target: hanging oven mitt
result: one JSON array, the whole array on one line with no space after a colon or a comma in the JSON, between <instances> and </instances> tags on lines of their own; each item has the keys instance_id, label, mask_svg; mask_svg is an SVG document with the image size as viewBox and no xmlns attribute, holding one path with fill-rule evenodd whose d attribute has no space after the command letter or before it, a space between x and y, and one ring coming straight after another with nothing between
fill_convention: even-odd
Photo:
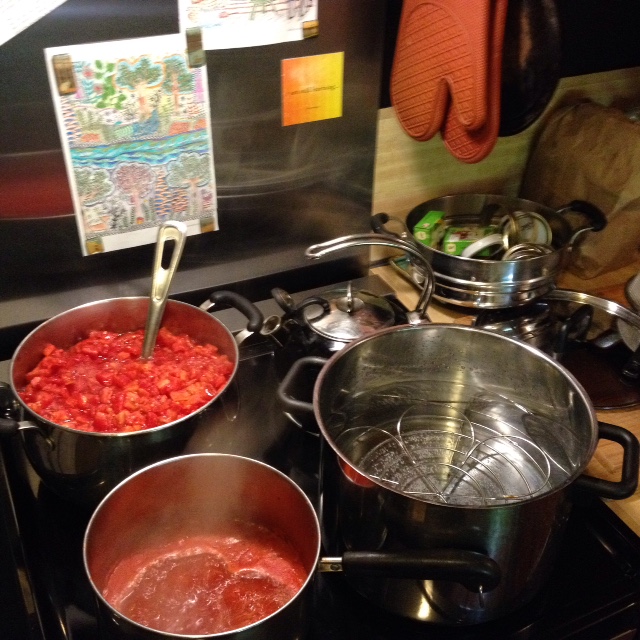
<instances>
[{"instance_id":1,"label":"hanging oven mitt","mask_svg":"<svg viewBox=\"0 0 640 640\"><path fill-rule=\"evenodd\" d=\"M490 55L487 78L487 115L485 123L480 127L472 130L466 124L465 117L459 113L458 102L454 99L448 111L442 131L442 135L445 145L452 155L462 162L469 163L479 162L489 154L497 142L500 126L500 104L502 55L508 0L493 0L492 12L490 20L490 33L489 37Z\"/></svg>"},{"instance_id":2,"label":"hanging oven mitt","mask_svg":"<svg viewBox=\"0 0 640 640\"><path fill-rule=\"evenodd\" d=\"M492 6L495 0L404 0L399 27L390 83L391 100L400 123L408 135L419 141L429 140L442 128L452 101L456 106L456 118L467 130L477 130L485 124L487 117L487 83Z\"/></svg>"}]
</instances>

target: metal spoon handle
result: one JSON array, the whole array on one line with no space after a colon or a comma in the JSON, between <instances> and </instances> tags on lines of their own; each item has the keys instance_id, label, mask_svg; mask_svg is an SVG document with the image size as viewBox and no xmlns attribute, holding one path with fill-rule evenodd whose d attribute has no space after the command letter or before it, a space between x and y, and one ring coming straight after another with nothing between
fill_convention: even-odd
<instances>
[{"instance_id":1,"label":"metal spoon handle","mask_svg":"<svg viewBox=\"0 0 640 640\"><path fill-rule=\"evenodd\" d=\"M141 359L148 359L152 356L165 307L168 297L169 288L174 274L177 269L185 244L187 232L187 228L184 223L176 221L167 221L159 229L154 260L149 307L142 350ZM167 268L162 267L165 245L170 241L174 241L170 263Z\"/></svg>"}]
</instances>

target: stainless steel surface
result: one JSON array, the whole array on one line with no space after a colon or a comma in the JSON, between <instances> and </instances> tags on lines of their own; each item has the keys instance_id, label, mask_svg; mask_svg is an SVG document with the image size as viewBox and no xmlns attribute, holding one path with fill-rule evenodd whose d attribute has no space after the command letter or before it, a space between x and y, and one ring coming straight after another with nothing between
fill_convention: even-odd
<instances>
[{"instance_id":1,"label":"stainless steel surface","mask_svg":"<svg viewBox=\"0 0 640 640\"><path fill-rule=\"evenodd\" d=\"M573 310L580 305L590 305L595 311L587 337L591 341L599 339L604 334L610 334L617 331L628 348L633 352L640 344L640 315L633 311L611 300L586 293L561 289L555 289L544 298L555 302L555 310L566 316L569 310Z\"/></svg>"},{"instance_id":2,"label":"stainless steel surface","mask_svg":"<svg viewBox=\"0 0 640 640\"><path fill-rule=\"evenodd\" d=\"M469 394L471 399L462 405L429 401L431 384L398 391L395 387L377 389L369 400L374 407L394 401L399 404L397 418L363 427L347 428L339 437L340 447L361 472L394 490L409 496L460 506L481 506L513 503L543 495L561 484L573 473L573 464L565 451L565 445L575 437L560 423L535 415L504 397L481 391Z\"/></svg>"},{"instance_id":3,"label":"stainless steel surface","mask_svg":"<svg viewBox=\"0 0 640 640\"><path fill-rule=\"evenodd\" d=\"M512 246L507 249L501 259L505 261L514 260L520 260L549 254L553 252L553 249L548 245L525 243L521 243Z\"/></svg>"},{"instance_id":4,"label":"stainless steel surface","mask_svg":"<svg viewBox=\"0 0 640 640\"><path fill-rule=\"evenodd\" d=\"M430 247L424 247L435 274L434 298L445 303L480 309L503 308L525 304L549 292L554 286L561 269L567 264L571 249L579 236L595 227L595 223L587 223L573 228L563 215L543 205L523 199L491 194L455 194L434 199L417 206L407 215L407 226L411 229L429 210L444 211L447 224L457 226L499 224L506 214L518 211L529 211L543 215L553 231L552 245L554 250L550 253L518 260L486 260L450 255Z\"/></svg>"},{"instance_id":5,"label":"stainless steel surface","mask_svg":"<svg viewBox=\"0 0 640 640\"><path fill-rule=\"evenodd\" d=\"M329 449L323 460L323 528L328 555L339 554L341 550L427 549L445 545L449 548L484 552L499 564L503 578L497 588L485 594L482 604L475 595L438 580L418 582L349 576L350 583L377 604L408 617L446 624L469 624L487 621L511 612L532 598L548 576L570 510L572 485L581 483L584 469L592 457L599 435L595 413L583 389L565 369L534 347L498 334L460 325L425 325L388 328L369 338L358 340L333 356L320 371L314 390L313 409ZM509 399L509 404L473 417L472 423L492 415L494 422L510 425L527 422L527 440L536 447L514 461L524 473L523 460L527 457L529 470L550 465L548 483L537 497L525 497L513 503L457 506L455 492L446 495L407 495L383 482L361 464L370 450L352 450L348 430L358 429L371 435L373 427L396 424L400 416L421 398L461 413L480 393ZM444 436L457 451L461 448L458 435L451 432ZM361 481L344 472L344 465L353 467L365 480ZM539 488L545 484L546 471L530 481ZM537 458L539 450L548 452L544 460ZM418 488L425 481L416 470ZM514 406L521 414L517 421L513 417ZM442 480L449 480L440 467Z\"/></svg>"},{"instance_id":6,"label":"stainless steel surface","mask_svg":"<svg viewBox=\"0 0 640 640\"><path fill-rule=\"evenodd\" d=\"M159 227L152 273L152 281L149 306L141 357L146 360L151 357L156 342L173 277L178 267L186 241L187 227L183 222L175 221L168 221ZM167 250L171 251L169 264L165 269L163 262Z\"/></svg>"},{"instance_id":7,"label":"stainless steel surface","mask_svg":"<svg viewBox=\"0 0 640 640\"><path fill-rule=\"evenodd\" d=\"M349 342L377 330L406 322L406 315L403 308L393 304L388 297L374 293L366 289L359 289L353 281L342 285L328 289L319 295L308 296L297 305L290 294L282 289L276 288L272 290L272 295L284 313L275 331L267 330L268 335L277 338L280 347L285 347L290 352L310 354L311 349L315 352L329 354L340 349Z\"/></svg>"},{"instance_id":8,"label":"stainless steel surface","mask_svg":"<svg viewBox=\"0 0 640 640\"><path fill-rule=\"evenodd\" d=\"M392 326L396 322L395 311L387 299L374 296L366 291L354 290L353 284L349 283L345 288L328 291L325 297L331 308L327 314L318 313L318 308L306 307L302 313L305 321L312 329L327 339L340 341L345 343L368 334L376 330Z\"/></svg>"},{"instance_id":9,"label":"stainless steel surface","mask_svg":"<svg viewBox=\"0 0 640 640\"><path fill-rule=\"evenodd\" d=\"M555 333L555 323L551 315L549 303L538 300L526 305L507 309L483 310L474 318L473 325L487 330L496 331L508 336L525 341L547 352L551 347Z\"/></svg>"},{"instance_id":10,"label":"stainless steel surface","mask_svg":"<svg viewBox=\"0 0 640 640\"><path fill-rule=\"evenodd\" d=\"M626 283L625 290L626 297L629 302L631 306L636 312L640 312L640 273L634 276Z\"/></svg>"},{"instance_id":11,"label":"stainless steel surface","mask_svg":"<svg viewBox=\"0 0 640 640\"><path fill-rule=\"evenodd\" d=\"M250 280L271 279L266 289L250 299L265 300L271 286L289 287L294 277L302 281L297 289L311 289L330 276L331 265L312 265L303 257L306 246L338 235L367 231L371 209L386 0L369 0L364 11L360 0L323 0L318 3L318 23L328 25L319 37L258 47L206 51L220 231L189 237L171 292L187 303L191 294L216 288L244 287ZM21 87L21 93L4 92L0 99L3 114L0 159L3 168L26 159L30 161L22 177L39 189L49 177L44 166L55 163L59 168L54 177L66 186L66 176L42 52L44 46L61 46L178 33L176 2L159 0L139 6L90 0L64 4L47 15L29 33L4 44L0 68L7 83ZM81 257L75 218L70 210L60 217L0 218L0 233L3 239L0 266L3 294L0 303L0 329L42 321L75 306L102 299L148 295L148 267L153 257L151 245ZM281 60L344 51L344 91L341 117L282 127L281 92ZM343 265L333 283L365 274L369 258L365 251L354 251L335 261Z\"/></svg>"},{"instance_id":12,"label":"stainless steel surface","mask_svg":"<svg viewBox=\"0 0 640 640\"><path fill-rule=\"evenodd\" d=\"M428 308L434 289L435 278L430 263L415 242L406 242L400 239L389 238L373 233L368 234L357 234L341 237L308 247L305 254L308 258L318 259L336 252L342 252L350 248L366 246L384 246L405 251L419 262L426 276L421 289L421 293L412 316L414 321L419 322L428 318Z\"/></svg>"},{"instance_id":13,"label":"stainless steel surface","mask_svg":"<svg viewBox=\"0 0 640 640\"><path fill-rule=\"evenodd\" d=\"M98 600L105 628L116 630L125 637L165 639L195 637L150 630L120 613L102 595L111 571L120 561L145 552L154 542L157 546L196 535L205 536L215 530L216 524L237 520L262 526L285 539L296 551L307 573L305 582L294 598L273 614L256 623L234 631L201 635L197 637L245 640L271 639L297 640L303 636L310 622L308 614L311 581L314 576L320 550L320 531L314 508L301 489L287 476L264 463L244 457L225 454L192 454L162 461L133 474L114 489L99 505L91 518L84 537L83 551L84 565Z\"/></svg>"}]
</instances>

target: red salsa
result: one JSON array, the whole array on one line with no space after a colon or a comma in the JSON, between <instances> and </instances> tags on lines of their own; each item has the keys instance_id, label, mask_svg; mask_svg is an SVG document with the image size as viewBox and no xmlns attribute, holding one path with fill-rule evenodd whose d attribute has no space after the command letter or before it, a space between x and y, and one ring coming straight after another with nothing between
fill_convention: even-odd
<instances>
[{"instance_id":1,"label":"red salsa","mask_svg":"<svg viewBox=\"0 0 640 640\"><path fill-rule=\"evenodd\" d=\"M153 428L182 418L202 407L215 397L225 385L233 372L233 363L212 344L198 344L187 335L173 333L161 327L152 358L148 360L140 359L145 331L141 330L119 334L107 331L94 331L85 339L65 350L50 344L45 347L42 360L27 376L28 384L19 392L22 399L34 412L54 423L78 430L105 433L130 432Z\"/></svg>"},{"instance_id":2,"label":"red salsa","mask_svg":"<svg viewBox=\"0 0 640 640\"><path fill-rule=\"evenodd\" d=\"M234 522L212 533L183 536L122 559L113 569L102 592L106 600L118 611L130 619L148 628L173 634L202 635L221 633L242 628L261 620L282 608L300 591L307 577L307 572L293 547L280 536L263 527L243 522Z\"/></svg>"}]
</instances>

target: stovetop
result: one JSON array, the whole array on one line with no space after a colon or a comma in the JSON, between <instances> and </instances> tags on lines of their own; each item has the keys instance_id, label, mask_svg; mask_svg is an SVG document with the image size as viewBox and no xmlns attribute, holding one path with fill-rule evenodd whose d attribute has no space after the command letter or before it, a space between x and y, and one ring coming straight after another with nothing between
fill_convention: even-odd
<instances>
[{"instance_id":1,"label":"stovetop","mask_svg":"<svg viewBox=\"0 0 640 640\"><path fill-rule=\"evenodd\" d=\"M551 578L535 599L524 608L495 622L464 628L441 627L403 619L388 613L358 595L341 575L317 574L314 583L314 608L305 640L418 640L516 639L629 640L640 636L640 540L600 499L577 499L563 541L563 549ZM82 541L91 510L63 501L42 485L25 460L18 438L2 442L0 461L0 507L2 511L0 577L0 639L9 640L120 640L100 629L94 597L82 565ZM318 488L319 436L304 430L281 410L275 392L281 375L273 342L257 337L242 344L240 362L236 376L238 401L221 403L206 424L196 430L186 452L221 451L258 458L290 475L317 504ZM229 326L235 319L222 312L223 321ZM274 311L270 300L263 309L267 314Z\"/></svg>"}]
</instances>

